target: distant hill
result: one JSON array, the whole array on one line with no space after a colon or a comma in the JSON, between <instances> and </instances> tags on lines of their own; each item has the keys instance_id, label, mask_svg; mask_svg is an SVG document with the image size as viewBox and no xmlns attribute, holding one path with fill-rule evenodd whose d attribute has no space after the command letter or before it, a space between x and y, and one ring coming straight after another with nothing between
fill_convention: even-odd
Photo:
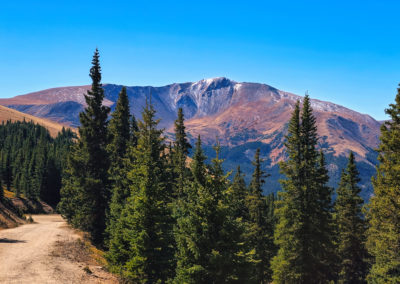
<instances>
[{"instance_id":1,"label":"distant hill","mask_svg":"<svg viewBox=\"0 0 400 284\"><path fill-rule=\"evenodd\" d=\"M282 91L265 84L237 82L222 77L202 80L197 82L177 83L160 87L126 87L133 113L140 118L140 113L150 92L152 102L156 108L158 117L162 119L160 126L166 129L167 136L173 134L173 122L176 118L177 109L182 106L186 119L187 130L192 141L201 134L207 154L213 155L212 146L218 138L222 146L222 156L225 160L225 170L234 169L238 163L247 175L249 181L252 169L251 162L256 148L261 148L261 153L265 161L266 170L272 174L266 186L266 190L275 191L279 189L278 181L280 177L277 163L286 158L283 143L287 128L287 124L297 100L302 100L301 96ZM336 186L339 179L340 171L345 165L347 156L350 150L355 152L362 178L363 196L368 199L372 191L370 179L375 172L376 154L374 150L378 144L381 123L369 116L333 103L312 99L312 105L317 121L321 147L327 155L331 177L331 185ZM85 107L83 95L90 86L78 86L49 89L8 99L0 99L0 104L37 116L74 126L79 126L79 113ZM104 84L105 104L113 108L122 85Z\"/></svg>"},{"instance_id":2,"label":"distant hill","mask_svg":"<svg viewBox=\"0 0 400 284\"><path fill-rule=\"evenodd\" d=\"M57 123L53 121L47 119L41 118L25 113L0 105L0 123L10 120L13 121L33 121L33 122L41 125L48 129L52 137L56 137L58 133L62 130L63 127L68 127L68 126Z\"/></svg>"}]
</instances>

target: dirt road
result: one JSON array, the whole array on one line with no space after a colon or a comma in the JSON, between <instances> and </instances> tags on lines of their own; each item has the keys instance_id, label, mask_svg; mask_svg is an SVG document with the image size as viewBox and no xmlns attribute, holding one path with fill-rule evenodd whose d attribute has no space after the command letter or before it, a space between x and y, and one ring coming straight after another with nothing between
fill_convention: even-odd
<instances>
[{"instance_id":1,"label":"dirt road","mask_svg":"<svg viewBox=\"0 0 400 284\"><path fill-rule=\"evenodd\" d=\"M116 283L115 279L98 265L89 264L84 261L65 257L68 244L76 244L79 237L67 225L59 215L33 215L34 223L21 226L13 229L0 230L0 283L58 283Z\"/></svg>"}]
</instances>

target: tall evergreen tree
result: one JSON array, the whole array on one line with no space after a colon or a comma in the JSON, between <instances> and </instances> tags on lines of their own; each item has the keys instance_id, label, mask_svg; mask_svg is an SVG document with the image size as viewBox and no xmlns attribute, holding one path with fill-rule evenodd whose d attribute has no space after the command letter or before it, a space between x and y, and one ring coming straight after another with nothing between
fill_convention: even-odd
<instances>
[{"instance_id":1,"label":"tall evergreen tree","mask_svg":"<svg viewBox=\"0 0 400 284\"><path fill-rule=\"evenodd\" d=\"M116 105L115 111L111 115L112 117L109 122L109 128L110 143L106 146L109 153L112 166L110 168L111 171L116 167L121 164L120 160L125 156L129 142L131 138L131 132L129 102L125 86L121 88Z\"/></svg>"},{"instance_id":2,"label":"tall evergreen tree","mask_svg":"<svg viewBox=\"0 0 400 284\"><path fill-rule=\"evenodd\" d=\"M400 142L400 88L398 88L394 104L390 104L389 108L384 111L392 118L385 122L381 127L380 145L378 149L379 154L378 159L380 163L377 168L377 175L372 180L374 188L374 196L370 199L368 215L369 223L367 246L369 252L373 258L373 264L371 269L367 278L369 283L400 283Z\"/></svg>"},{"instance_id":3,"label":"tall evergreen tree","mask_svg":"<svg viewBox=\"0 0 400 284\"><path fill-rule=\"evenodd\" d=\"M367 268L366 262L367 256L365 245L366 238L366 223L362 212L363 200L359 195L361 191L360 187L357 185L360 180L359 173L357 169L353 152L351 152L346 170L342 172L340 183L337 192L337 197L335 207L336 218L335 219L338 232L338 254L340 262L339 269L339 283L365 283Z\"/></svg>"},{"instance_id":4,"label":"tall evergreen tree","mask_svg":"<svg viewBox=\"0 0 400 284\"><path fill-rule=\"evenodd\" d=\"M139 130L136 119L134 114L132 114L131 117L130 131L130 135L131 139L130 140L130 144L132 147L136 147L137 145L138 139L137 134Z\"/></svg>"},{"instance_id":5,"label":"tall evergreen tree","mask_svg":"<svg viewBox=\"0 0 400 284\"><path fill-rule=\"evenodd\" d=\"M158 122L155 118L155 110L151 104L147 104L142 115L142 119L139 123L138 142L137 148L132 150L134 157L132 167L128 174L130 195L122 212L116 227L119 232L115 234L110 243L110 250L107 257L114 270L120 272L122 276L135 283L164 283L173 275L172 220L169 204L172 193L167 191L167 184L165 168L166 164L162 134L162 130L157 129Z\"/></svg>"},{"instance_id":6,"label":"tall evergreen tree","mask_svg":"<svg viewBox=\"0 0 400 284\"><path fill-rule=\"evenodd\" d=\"M187 156L191 147L187 139L187 136L185 131L184 118L183 112L182 108L178 108L178 117L174 124L175 133L175 137L174 146L171 154L173 153L174 174L176 177L176 193L179 197L183 192L184 183L185 179L189 176L190 172L186 165Z\"/></svg>"},{"instance_id":7,"label":"tall evergreen tree","mask_svg":"<svg viewBox=\"0 0 400 284\"><path fill-rule=\"evenodd\" d=\"M313 213L312 217L314 230L314 238L317 240L313 247L313 254L317 255L320 262L317 266L321 273L321 278L337 281L337 264L338 262L335 245L335 226L333 216L334 211L332 198L333 188L328 186L329 178L329 173L326 166L325 155L321 149L318 156L318 161L316 166L317 170L317 176L315 179L316 185L314 193L316 198L314 207L311 212Z\"/></svg>"},{"instance_id":8,"label":"tall evergreen tree","mask_svg":"<svg viewBox=\"0 0 400 284\"><path fill-rule=\"evenodd\" d=\"M176 200L174 208L174 215L176 222L174 229L174 234L176 246L175 258L177 262L176 273L174 283L200 283L206 276L207 271L204 267L205 263L199 264L199 258L204 259L204 242L205 242L202 228L206 225L205 216L198 214L201 209L198 205L198 193L201 193L204 202L209 197L205 195L205 190L202 190L201 182L204 186L207 179L207 174L205 162L206 158L202 151L200 135L196 143L195 153L190 167L194 177L194 182L185 181L184 188L184 194ZM198 229L201 233L196 232ZM200 241L203 245L201 248Z\"/></svg>"},{"instance_id":9,"label":"tall evergreen tree","mask_svg":"<svg viewBox=\"0 0 400 284\"><path fill-rule=\"evenodd\" d=\"M68 180L64 182L62 192L63 196L59 207L64 216L70 219L72 224L90 233L93 242L98 245L102 245L106 223L106 213L108 202L110 197L108 172L109 168L109 160L106 148L108 142L107 125L107 119L110 111L109 107L103 105L104 93L101 82L101 69L99 59L99 53L97 49L94 54L90 71L90 76L92 80L92 86L85 96L87 106L84 111L80 113L79 140L73 152L69 157L68 170Z\"/></svg>"},{"instance_id":10,"label":"tall evergreen tree","mask_svg":"<svg viewBox=\"0 0 400 284\"><path fill-rule=\"evenodd\" d=\"M206 171L207 171L206 167L205 162L207 158L204 153L202 147L201 138L199 134L197 141L196 142L195 151L192 159L191 168L192 174L196 182L198 182L200 185L205 186L206 180Z\"/></svg>"},{"instance_id":11,"label":"tall evergreen tree","mask_svg":"<svg viewBox=\"0 0 400 284\"><path fill-rule=\"evenodd\" d=\"M252 179L250 185L250 191L252 192L256 192L262 195L263 189L264 188L262 188L265 183L265 178L269 176L261 169L263 160L260 157L260 150L261 149L257 148L252 165L254 166L254 170L252 175Z\"/></svg>"},{"instance_id":12,"label":"tall evergreen tree","mask_svg":"<svg viewBox=\"0 0 400 284\"><path fill-rule=\"evenodd\" d=\"M12 168L10 156L10 151L5 149L3 157L3 180L7 190L9 191L11 190L12 180Z\"/></svg>"},{"instance_id":13,"label":"tall evergreen tree","mask_svg":"<svg viewBox=\"0 0 400 284\"><path fill-rule=\"evenodd\" d=\"M111 199L107 221L107 238L110 238L115 231L115 227L126 201L129 196L129 192L126 177L128 169L127 152L128 147L131 141L131 127L129 106L129 102L125 86L120 91L115 110L109 123L109 127L110 143L106 146L109 153L111 164L109 172L111 184Z\"/></svg>"},{"instance_id":14,"label":"tall evergreen tree","mask_svg":"<svg viewBox=\"0 0 400 284\"><path fill-rule=\"evenodd\" d=\"M270 267L270 262L275 253L275 247L273 239L274 224L268 218L268 209L265 197L264 198L262 186L265 182L264 178L268 175L261 169L262 163L260 156L260 149L257 149L255 154L253 163L254 169L252 179L250 184L249 193L246 197L246 204L249 212L248 221L249 225L246 240L255 251L254 258L255 262L253 266L254 270L251 274L256 283L269 283L272 275Z\"/></svg>"},{"instance_id":15,"label":"tall evergreen tree","mask_svg":"<svg viewBox=\"0 0 400 284\"><path fill-rule=\"evenodd\" d=\"M243 174L241 171L240 166L238 166L237 169L236 173L233 179L232 186L232 210L235 218L242 218L244 222L248 220L248 210L246 204L246 200L247 196L249 193L247 189Z\"/></svg>"},{"instance_id":16,"label":"tall evergreen tree","mask_svg":"<svg viewBox=\"0 0 400 284\"><path fill-rule=\"evenodd\" d=\"M300 116L300 103L297 103L289 124L289 131L285 145L289 157L288 161L280 164L282 172L287 177L282 182L283 192L279 194L281 198L278 202L276 211L278 219L275 235L275 241L279 248L278 253L272 261L273 279L275 283L324 283L330 280L334 280L330 267L333 255L333 240L327 236L333 236L333 229L331 217L332 206L331 201L331 189L326 184L328 177L325 167L323 155L319 155L316 149L317 143L317 131L309 97L306 96L303 103L303 109Z\"/></svg>"},{"instance_id":17,"label":"tall evergreen tree","mask_svg":"<svg viewBox=\"0 0 400 284\"><path fill-rule=\"evenodd\" d=\"M175 238L177 247L176 256L177 263L175 283L242 283L248 279L244 278L243 267L246 263L247 254L241 242L242 228L232 213L230 205L231 190L228 189L228 182L221 165L223 161L219 159L219 147L216 146L216 155L208 172L204 170L196 171L205 168L203 155L195 155L192 165L193 174L196 178L194 182L186 182L184 187L185 193L178 201L175 214L177 218L177 224L175 228ZM200 140L198 140L196 152L202 153ZM204 186L198 182L205 180Z\"/></svg>"}]
</instances>

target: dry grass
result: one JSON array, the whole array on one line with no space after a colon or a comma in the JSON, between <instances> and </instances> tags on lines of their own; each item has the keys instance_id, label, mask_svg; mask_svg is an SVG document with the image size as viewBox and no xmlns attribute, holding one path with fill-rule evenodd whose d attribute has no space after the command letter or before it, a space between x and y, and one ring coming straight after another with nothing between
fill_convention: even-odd
<instances>
[{"instance_id":1,"label":"dry grass","mask_svg":"<svg viewBox=\"0 0 400 284\"><path fill-rule=\"evenodd\" d=\"M75 240L74 238L70 240L58 240L55 245L55 249L49 254L54 257L58 257L66 259L75 262L87 263L94 264L90 252L86 244L80 239Z\"/></svg>"},{"instance_id":2,"label":"dry grass","mask_svg":"<svg viewBox=\"0 0 400 284\"><path fill-rule=\"evenodd\" d=\"M93 283L90 280L96 279L100 281L99 283L119 283L117 277L113 275L106 270L106 261L104 257L104 252L94 247L87 239L85 234L79 231L74 231L78 238L59 240L56 243L54 249L50 254L50 257L59 258L66 262L78 264L86 275L86 281L89 283Z\"/></svg>"},{"instance_id":3,"label":"dry grass","mask_svg":"<svg viewBox=\"0 0 400 284\"><path fill-rule=\"evenodd\" d=\"M4 190L4 197L9 198L13 198L15 197L15 193L11 191L9 191L5 189Z\"/></svg>"},{"instance_id":4,"label":"dry grass","mask_svg":"<svg viewBox=\"0 0 400 284\"><path fill-rule=\"evenodd\" d=\"M47 129L52 137L56 137L63 127L68 128L68 126L63 125L46 119L40 118L11 109L4 106L0 105L0 122L11 120L12 121L21 121L26 120L24 121L30 122L31 121L37 124L41 125ZM70 128L75 132L77 132L77 130L73 128Z\"/></svg>"}]
</instances>

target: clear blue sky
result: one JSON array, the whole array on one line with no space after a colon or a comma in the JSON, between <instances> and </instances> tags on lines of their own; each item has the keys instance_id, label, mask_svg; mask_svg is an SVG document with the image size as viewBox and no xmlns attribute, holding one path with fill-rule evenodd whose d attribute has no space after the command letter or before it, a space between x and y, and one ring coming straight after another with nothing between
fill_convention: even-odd
<instances>
[{"instance_id":1,"label":"clear blue sky","mask_svg":"<svg viewBox=\"0 0 400 284\"><path fill-rule=\"evenodd\" d=\"M384 110L394 99L397 85L400 81L400 1L383 0L323 1L166 1L1 1L0 12L0 97L8 97L57 86L78 85L91 83L88 76L91 57L95 47L100 48L104 82L131 85L153 85L158 86L175 82L195 81L204 78L225 76L237 81L248 81L265 83L286 91L301 94L308 90L311 97L334 102L373 116L377 119L385 119Z\"/></svg>"}]
</instances>

